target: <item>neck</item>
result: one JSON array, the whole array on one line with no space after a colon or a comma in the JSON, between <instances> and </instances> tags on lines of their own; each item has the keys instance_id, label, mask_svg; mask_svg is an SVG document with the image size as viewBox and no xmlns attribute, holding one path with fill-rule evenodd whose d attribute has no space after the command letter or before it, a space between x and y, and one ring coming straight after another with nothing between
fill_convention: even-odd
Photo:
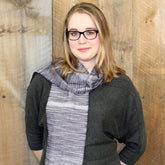
<instances>
[{"instance_id":1,"label":"neck","mask_svg":"<svg viewBox=\"0 0 165 165\"><path fill-rule=\"evenodd\" d=\"M95 65L95 61L93 62L80 61L84 66L89 73L91 73L91 72L93 69Z\"/></svg>"}]
</instances>

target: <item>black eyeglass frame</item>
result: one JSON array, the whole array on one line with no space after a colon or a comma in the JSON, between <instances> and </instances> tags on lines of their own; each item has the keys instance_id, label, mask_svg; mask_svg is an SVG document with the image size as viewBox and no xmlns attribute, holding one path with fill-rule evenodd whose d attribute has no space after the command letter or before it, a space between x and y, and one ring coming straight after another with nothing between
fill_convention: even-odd
<instances>
[{"instance_id":1,"label":"black eyeglass frame","mask_svg":"<svg viewBox=\"0 0 165 165\"><path fill-rule=\"evenodd\" d=\"M96 38L98 33L100 32L97 30L87 30L83 32L75 31L70 31L66 30L66 35L67 39L72 40L70 41L75 41L79 39L82 33L84 37L88 40L92 40ZM85 32L86 32L90 31L88 32L92 31L96 32L96 36L94 38L90 39L86 37ZM69 33L72 32L78 32L79 33L79 37L76 39L69 39Z\"/></svg>"}]
</instances>

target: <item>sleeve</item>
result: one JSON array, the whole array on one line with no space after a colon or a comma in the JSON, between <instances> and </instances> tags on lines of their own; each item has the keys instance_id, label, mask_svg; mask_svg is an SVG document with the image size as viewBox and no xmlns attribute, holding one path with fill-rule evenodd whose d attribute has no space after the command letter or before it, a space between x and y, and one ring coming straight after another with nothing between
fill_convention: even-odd
<instances>
[{"instance_id":1,"label":"sleeve","mask_svg":"<svg viewBox=\"0 0 165 165\"><path fill-rule=\"evenodd\" d=\"M25 107L25 116L26 134L28 143L31 150L41 150L43 147L43 127L39 126L39 116L40 102L42 90L42 88L41 84L42 80L39 75L40 74L34 74L29 86L27 90L26 102Z\"/></svg>"},{"instance_id":2,"label":"sleeve","mask_svg":"<svg viewBox=\"0 0 165 165\"><path fill-rule=\"evenodd\" d=\"M126 147L125 145L124 149L120 152L119 157L120 155L120 160L128 165L133 165L139 158L144 152L146 147L146 135L144 119L142 105L139 94L138 93L134 87L133 89L129 95L128 98L128 104L127 108L126 119L124 124L123 135L122 139L119 141L125 143Z\"/></svg>"}]
</instances>

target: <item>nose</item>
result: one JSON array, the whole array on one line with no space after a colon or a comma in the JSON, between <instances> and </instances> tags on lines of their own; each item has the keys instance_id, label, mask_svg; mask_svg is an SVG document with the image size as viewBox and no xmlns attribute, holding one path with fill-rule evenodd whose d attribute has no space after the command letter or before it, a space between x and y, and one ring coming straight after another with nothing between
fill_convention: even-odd
<instances>
[{"instance_id":1,"label":"nose","mask_svg":"<svg viewBox=\"0 0 165 165\"><path fill-rule=\"evenodd\" d=\"M85 43L87 39L85 37L83 34L81 34L79 39L78 40L79 43Z\"/></svg>"}]
</instances>

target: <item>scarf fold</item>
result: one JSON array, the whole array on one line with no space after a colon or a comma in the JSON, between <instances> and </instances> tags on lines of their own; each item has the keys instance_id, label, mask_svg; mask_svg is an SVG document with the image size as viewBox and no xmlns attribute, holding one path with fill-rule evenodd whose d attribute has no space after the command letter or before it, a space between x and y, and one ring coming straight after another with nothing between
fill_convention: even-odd
<instances>
[{"instance_id":1,"label":"scarf fold","mask_svg":"<svg viewBox=\"0 0 165 165\"><path fill-rule=\"evenodd\" d=\"M87 71L82 73L76 72L69 74L66 76L65 80L60 76L62 76L61 69L53 70L55 71L49 71L51 70L53 66L51 65L48 66L48 67L39 71L40 75L41 74L51 82L60 88L66 91L69 91L77 95L87 93L85 92L89 93L90 91L103 83L103 75L96 72L95 68L94 67L91 73L90 73ZM78 69L81 70L85 70L85 69L84 65L79 62L78 65Z\"/></svg>"}]
</instances>

